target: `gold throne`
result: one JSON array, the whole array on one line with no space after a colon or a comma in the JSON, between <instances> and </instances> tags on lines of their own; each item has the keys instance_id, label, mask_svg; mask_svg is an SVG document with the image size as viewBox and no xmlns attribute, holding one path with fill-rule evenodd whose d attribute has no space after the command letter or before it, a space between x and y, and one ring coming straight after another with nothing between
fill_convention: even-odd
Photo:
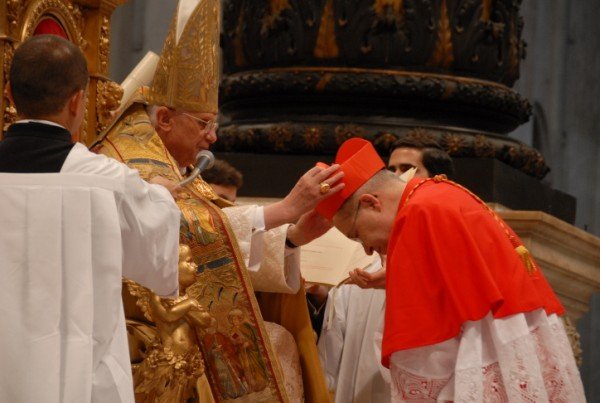
<instances>
[{"instance_id":1,"label":"gold throne","mask_svg":"<svg viewBox=\"0 0 600 403\"><path fill-rule=\"evenodd\" d=\"M79 133L79 141L89 146L96 140L96 135L105 128L111 117L111 112L118 107L122 93L121 87L107 78L109 58L110 28L110 16L115 8L128 0L2 0L0 4L0 38L2 49L0 64L0 89L3 95L0 99L0 107L3 114L3 129L0 135L1 139L5 130L17 117L4 93L10 65L14 51L22 41L33 35L51 33L63 36L79 46L86 56L90 77L86 116Z\"/></svg>"}]
</instances>

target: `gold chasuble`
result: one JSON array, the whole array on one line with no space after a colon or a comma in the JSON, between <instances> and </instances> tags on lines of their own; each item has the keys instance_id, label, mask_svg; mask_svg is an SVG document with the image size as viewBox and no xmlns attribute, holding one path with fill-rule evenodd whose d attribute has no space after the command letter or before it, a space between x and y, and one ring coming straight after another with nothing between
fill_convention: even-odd
<instances>
[{"instance_id":1,"label":"gold chasuble","mask_svg":"<svg viewBox=\"0 0 600 403\"><path fill-rule=\"evenodd\" d=\"M181 278L180 300L194 299L201 304L203 319L196 321L189 317L183 318L194 331L184 333L189 340L173 343L159 338L161 321L173 321L173 315L160 319L151 308L153 294L130 281L124 283L124 296L133 365L136 400L141 401L184 401L193 396L194 382L200 377L202 362L211 388L214 401L236 401L273 402L288 401L279 368L270 345L241 253L227 219L215 203L228 203L218 197L203 180L197 179L185 187L181 198L177 201L182 213L180 243L189 246L193 263L197 266L192 284L186 287ZM148 180L157 175L175 182L183 180L176 164L152 126L142 104L133 104L94 150L123 162L140 172L141 177ZM241 321L244 332L234 331L232 316ZM237 338L245 337L245 354L241 354ZM177 351L180 345L190 344L187 352ZM199 346L202 357L198 360L194 355ZM207 392L198 384L198 394ZM187 382L187 386L176 387L176 383L183 384Z\"/></svg>"}]
</instances>

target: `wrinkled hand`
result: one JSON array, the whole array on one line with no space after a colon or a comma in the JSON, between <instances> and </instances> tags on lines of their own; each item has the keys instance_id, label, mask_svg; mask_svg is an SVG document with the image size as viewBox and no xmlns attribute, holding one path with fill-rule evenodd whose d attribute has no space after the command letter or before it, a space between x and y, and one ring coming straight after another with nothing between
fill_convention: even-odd
<instances>
[{"instance_id":1,"label":"wrinkled hand","mask_svg":"<svg viewBox=\"0 0 600 403\"><path fill-rule=\"evenodd\" d=\"M179 197L182 189L177 183L160 176L156 176L147 181L152 184L156 184L160 185L164 187L171 193L172 196L176 201Z\"/></svg>"},{"instance_id":2,"label":"wrinkled hand","mask_svg":"<svg viewBox=\"0 0 600 403\"><path fill-rule=\"evenodd\" d=\"M284 199L283 202L290 210L295 218L292 222L295 222L302 215L314 209L318 203L325 199L342 190L345 185L339 181L343 178L344 173L339 170L340 166L335 164L330 167L325 169L318 167L314 167L307 171L298 181L294 187ZM328 183L331 187L327 193L323 194L320 191L320 183Z\"/></svg>"},{"instance_id":3,"label":"wrinkled hand","mask_svg":"<svg viewBox=\"0 0 600 403\"><path fill-rule=\"evenodd\" d=\"M374 288L379 289L385 289L386 283L386 270L387 269L383 268L375 272L369 273L362 269L357 268L349 272L349 280L344 283L347 284L355 284L361 288L366 289L370 289Z\"/></svg>"},{"instance_id":4,"label":"wrinkled hand","mask_svg":"<svg viewBox=\"0 0 600 403\"><path fill-rule=\"evenodd\" d=\"M343 171L339 171L339 165L335 164L325 169L320 167L314 167L306 172L298 181L294 187L286 197L282 200L264 207L264 215L265 229L271 229L287 223L296 223L303 214L307 213L315 208L319 202L337 193L343 189L345 184L340 182L344 175ZM330 190L322 195L320 183L326 183L330 186Z\"/></svg>"},{"instance_id":5,"label":"wrinkled hand","mask_svg":"<svg viewBox=\"0 0 600 403\"><path fill-rule=\"evenodd\" d=\"M326 219L320 215L314 210L313 210L303 215L302 215L296 224L289 227L287 233L287 237L294 245L299 246L304 245L326 233L333 225Z\"/></svg>"}]
</instances>

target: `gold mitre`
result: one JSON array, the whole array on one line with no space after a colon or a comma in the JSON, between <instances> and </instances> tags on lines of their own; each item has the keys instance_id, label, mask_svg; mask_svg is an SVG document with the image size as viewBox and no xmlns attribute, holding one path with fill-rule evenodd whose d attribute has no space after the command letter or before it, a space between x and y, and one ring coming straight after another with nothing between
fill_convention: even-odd
<instances>
[{"instance_id":1,"label":"gold mitre","mask_svg":"<svg viewBox=\"0 0 600 403\"><path fill-rule=\"evenodd\" d=\"M219 63L219 36L220 0L180 0L169 30L152 84L147 96L147 103L154 105L161 105L194 112L218 113Z\"/></svg>"}]
</instances>

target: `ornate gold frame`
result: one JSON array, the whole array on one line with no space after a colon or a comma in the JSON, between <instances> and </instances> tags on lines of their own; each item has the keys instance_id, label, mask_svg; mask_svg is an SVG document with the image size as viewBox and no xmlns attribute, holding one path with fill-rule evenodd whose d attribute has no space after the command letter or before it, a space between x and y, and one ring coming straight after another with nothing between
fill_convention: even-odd
<instances>
[{"instance_id":1,"label":"ornate gold frame","mask_svg":"<svg viewBox=\"0 0 600 403\"><path fill-rule=\"evenodd\" d=\"M5 85L8 79L8 72L14 51L19 44L31 35L43 17L50 16L60 22L70 39L82 49L86 57L90 74L90 84L88 88L88 96L87 113L80 132L80 141L88 145L92 144L96 139L97 134L105 128L110 118L110 113L118 107L122 92L119 86L107 78L109 57L110 29L110 16L115 8L128 0L3 0L0 4L0 46L3 50L0 60L0 91L4 92ZM3 112L4 129L15 120L16 114L4 95L0 100L0 107Z\"/></svg>"}]
</instances>

